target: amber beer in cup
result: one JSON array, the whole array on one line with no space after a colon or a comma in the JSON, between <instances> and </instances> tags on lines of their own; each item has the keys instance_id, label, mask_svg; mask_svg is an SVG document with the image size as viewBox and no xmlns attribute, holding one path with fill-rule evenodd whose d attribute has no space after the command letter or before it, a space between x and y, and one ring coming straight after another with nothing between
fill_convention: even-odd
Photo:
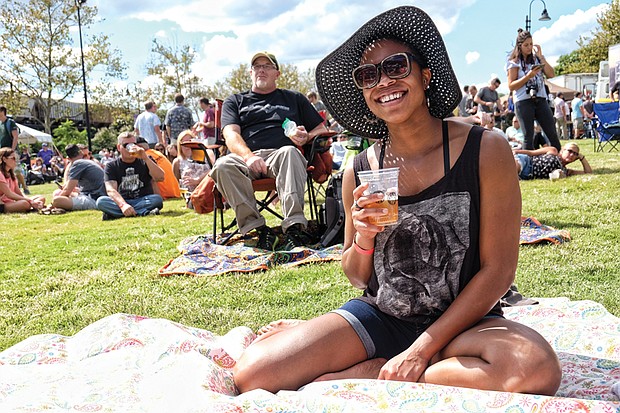
<instances>
[{"instance_id":1,"label":"amber beer in cup","mask_svg":"<svg viewBox=\"0 0 620 413\"><path fill-rule=\"evenodd\" d=\"M369 217L369 222L378 225L395 225L398 221L398 185L399 167L391 168L376 170L362 171L358 172L359 179L362 184L369 183L368 189L363 193L366 195L381 193L385 196L382 201L373 203L366 206L368 208L374 208L387 209L387 215Z\"/></svg>"},{"instance_id":2,"label":"amber beer in cup","mask_svg":"<svg viewBox=\"0 0 620 413\"><path fill-rule=\"evenodd\" d=\"M131 143L126 146L127 151L131 154L129 155L136 158L138 157L138 145L136 144Z\"/></svg>"}]
</instances>

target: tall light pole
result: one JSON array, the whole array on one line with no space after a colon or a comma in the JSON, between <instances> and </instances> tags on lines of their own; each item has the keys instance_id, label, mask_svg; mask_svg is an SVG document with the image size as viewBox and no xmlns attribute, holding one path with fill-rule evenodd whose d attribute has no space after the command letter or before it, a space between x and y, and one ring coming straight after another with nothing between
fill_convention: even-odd
<instances>
[{"instance_id":1,"label":"tall light pole","mask_svg":"<svg viewBox=\"0 0 620 413\"><path fill-rule=\"evenodd\" d=\"M81 16L81 12L80 14L81 6L88 0L75 0L75 3L77 10L78 19L79 35L80 42L81 58L82 76L84 93L85 113L85 118L89 152L92 151L92 143L90 125L90 121L88 105L87 92L86 76L84 58L83 43L82 39Z\"/></svg>"},{"instance_id":2,"label":"tall light pole","mask_svg":"<svg viewBox=\"0 0 620 413\"><path fill-rule=\"evenodd\" d=\"M530 3L529 8L529 12L526 16L525 30L529 32L531 28L531 13L532 3L536 0L532 0ZM540 18L537 20L542 21L547 21L551 20L550 16L548 14L544 0L540 0L543 4L544 8Z\"/></svg>"}]
</instances>

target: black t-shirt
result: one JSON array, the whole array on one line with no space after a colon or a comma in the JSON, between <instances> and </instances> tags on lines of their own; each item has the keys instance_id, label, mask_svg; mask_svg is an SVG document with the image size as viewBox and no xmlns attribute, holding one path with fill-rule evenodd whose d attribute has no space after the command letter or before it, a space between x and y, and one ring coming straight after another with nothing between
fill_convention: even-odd
<instances>
[{"instance_id":1,"label":"black t-shirt","mask_svg":"<svg viewBox=\"0 0 620 413\"><path fill-rule=\"evenodd\" d=\"M282 124L286 118L295 122L299 126L303 125L307 131L311 131L321 123L323 119L305 96L298 92L282 89L277 89L273 92L268 94L260 94L250 91L232 95L224 101L222 109L222 128L231 124L235 124L241 126L241 134L248 148L253 151L260 149L274 149L294 144L289 138L285 136Z\"/></svg>"},{"instance_id":2,"label":"black t-shirt","mask_svg":"<svg viewBox=\"0 0 620 413\"><path fill-rule=\"evenodd\" d=\"M151 177L146 164L143 160L137 159L132 163L124 163L120 157L106 164L104 179L106 181L117 181L118 191L125 200L140 198L153 193L151 182Z\"/></svg>"}]
</instances>

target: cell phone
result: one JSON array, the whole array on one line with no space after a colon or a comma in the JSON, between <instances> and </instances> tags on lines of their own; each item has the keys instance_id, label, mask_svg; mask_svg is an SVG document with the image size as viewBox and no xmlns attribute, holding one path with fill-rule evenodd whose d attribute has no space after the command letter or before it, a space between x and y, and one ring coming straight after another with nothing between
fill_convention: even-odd
<instances>
[{"instance_id":1,"label":"cell phone","mask_svg":"<svg viewBox=\"0 0 620 413\"><path fill-rule=\"evenodd\" d=\"M542 63L540 64L533 65L531 70L534 70L540 68L544 68L546 64Z\"/></svg>"}]
</instances>

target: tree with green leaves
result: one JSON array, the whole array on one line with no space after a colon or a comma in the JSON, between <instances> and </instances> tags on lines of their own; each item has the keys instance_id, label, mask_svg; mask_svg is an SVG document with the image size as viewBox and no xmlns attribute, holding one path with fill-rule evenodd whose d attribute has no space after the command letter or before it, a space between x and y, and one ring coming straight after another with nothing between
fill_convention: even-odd
<instances>
[{"instance_id":1,"label":"tree with green leaves","mask_svg":"<svg viewBox=\"0 0 620 413\"><path fill-rule=\"evenodd\" d=\"M156 39L154 39L151 51L152 56L150 61L147 66L147 74L151 76L155 76L162 80L162 84L158 86L153 86L152 91L155 94L154 99L160 102L174 102L174 94L179 93L184 95L186 103L190 105L194 112L199 113L199 108L198 99L206 94L206 90L202 84L202 79L193 73L192 68L196 60L197 54L192 46L188 45L179 45L173 42L167 45L161 43Z\"/></svg>"},{"instance_id":2,"label":"tree with green leaves","mask_svg":"<svg viewBox=\"0 0 620 413\"><path fill-rule=\"evenodd\" d=\"M66 120L59 125L53 132L55 146L60 150L63 151L66 146L70 144L87 144L86 130L79 131L72 120Z\"/></svg>"},{"instance_id":3,"label":"tree with green leaves","mask_svg":"<svg viewBox=\"0 0 620 413\"><path fill-rule=\"evenodd\" d=\"M63 102L75 95L79 95L83 86L80 50L74 46L74 37L69 28L77 26L77 2L65 0L5 0L0 11L0 36L3 46L0 62L0 85L15 97L15 101L29 102L31 112L36 106L37 118L48 134L51 130L54 112L56 117L69 116L62 112ZM124 69L119 51L111 48L108 36L102 35L92 35L84 41L84 56L86 77L96 69L107 77L117 78L123 75ZM97 8L82 4L80 9L82 26L87 28L97 14ZM14 113L25 111L25 107L13 108Z\"/></svg>"},{"instance_id":4,"label":"tree with green leaves","mask_svg":"<svg viewBox=\"0 0 620 413\"><path fill-rule=\"evenodd\" d=\"M599 62L608 58L608 47L615 44L620 43L620 0L614 0L610 2L608 9L598 15L597 20L599 26L593 31L591 37L586 37L580 36L577 42L579 48L566 55L561 55L555 68L556 75L572 73L593 73L598 72L599 66Z\"/></svg>"}]
</instances>

